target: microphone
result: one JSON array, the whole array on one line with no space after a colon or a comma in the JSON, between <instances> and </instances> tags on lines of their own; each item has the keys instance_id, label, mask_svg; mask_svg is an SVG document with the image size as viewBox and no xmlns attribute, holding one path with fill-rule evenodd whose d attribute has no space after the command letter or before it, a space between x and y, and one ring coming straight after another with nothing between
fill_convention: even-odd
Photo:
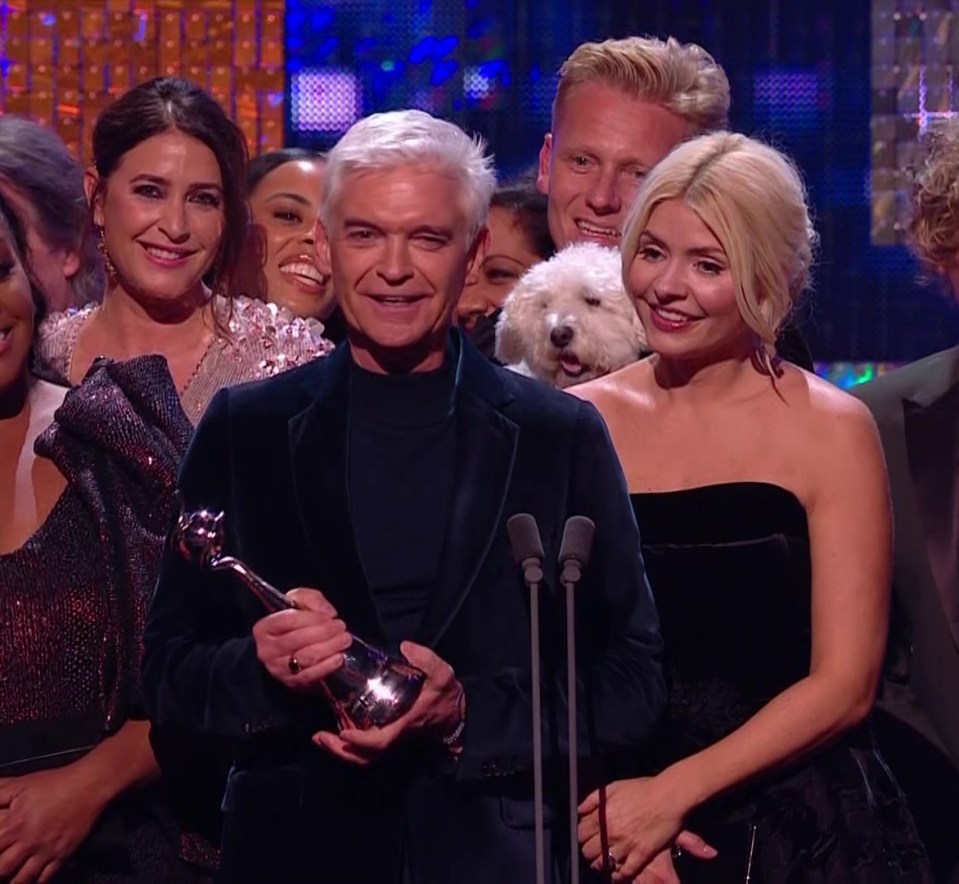
<instances>
[{"instance_id":1,"label":"microphone","mask_svg":"<svg viewBox=\"0 0 959 884\"><path fill-rule=\"evenodd\" d=\"M568 728L569 824L571 849L574 853L571 863L571 884L579 884L579 862L575 853L578 842L578 767L577 702L574 588L581 578L583 570L589 561L596 524L586 516L571 516L565 523L559 556L561 575L560 579L566 591Z\"/></svg>"},{"instance_id":2,"label":"microphone","mask_svg":"<svg viewBox=\"0 0 959 884\"><path fill-rule=\"evenodd\" d=\"M514 560L523 570L524 581L528 584L539 583L543 580L542 564L545 556L537 523L534 517L527 513L512 515L507 522L507 531L511 544Z\"/></svg>"},{"instance_id":3,"label":"microphone","mask_svg":"<svg viewBox=\"0 0 959 884\"><path fill-rule=\"evenodd\" d=\"M507 521L507 530L515 562L523 570L523 578L530 591L530 630L534 798L536 884L545 884L545 860L542 732L541 727L542 707L540 665L539 585L543 578L543 568L544 552L538 526L534 517L527 512L511 516Z\"/></svg>"},{"instance_id":4,"label":"microphone","mask_svg":"<svg viewBox=\"0 0 959 884\"><path fill-rule=\"evenodd\" d=\"M574 584L578 582L582 575L582 571L589 562L593 538L595 530L595 523L586 516L573 516L566 521L559 556L559 563L561 567L561 582Z\"/></svg>"}]
</instances>

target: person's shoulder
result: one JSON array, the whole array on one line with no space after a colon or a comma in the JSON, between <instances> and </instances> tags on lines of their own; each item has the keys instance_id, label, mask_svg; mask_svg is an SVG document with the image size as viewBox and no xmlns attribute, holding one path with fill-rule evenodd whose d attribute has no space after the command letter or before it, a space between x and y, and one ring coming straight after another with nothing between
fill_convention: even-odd
<instances>
[{"instance_id":1,"label":"person's shoulder","mask_svg":"<svg viewBox=\"0 0 959 884\"><path fill-rule=\"evenodd\" d=\"M263 375L274 375L331 353L335 346L323 336L323 324L314 319L295 316L287 308L244 296L237 296L227 303L218 304L217 308L221 316L227 315L232 346L247 354L256 364Z\"/></svg>"},{"instance_id":2,"label":"person's shoulder","mask_svg":"<svg viewBox=\"0 0 959 884\"><path fill-rule=\"evenodd\" d=\"M322 386L333 365L333 359L320 358L279 373L235 384L220 391L219 396L227 403L231 415L245 414L258 417L277 416L291 416L309 403L313 397L310 391Z\"/></svg>"},{"instance_id":3,"label":"person's shoulder","mask_svg":"<svg viewBox=\"0 0 959 884\"><path fill-rule=\"evenodd\" d=\"M56 411L63 403L66 396L70 389L67 385L38 376L33 380L33 388L31 396L31 418L46 426L52 422Z\"/></svg>"},{"instance_id":4,"label":"person's shoulder","mask_svg":"<svg viewBox=\"0 0 959 884\"><path fill-rule=\"evenodd\" d=\"M788 382L783 389L785 402L790 412L788 445L790 450L806 462L810 474L820 476L828 482L844 472L858 473L858 466L877 463L881 447L877 425L868 407L854 396L815 374L796 367L791 367L787 369Z\"/></svg>"},{"instance_id":5,"label":"person's shoulder","mask_svg":"<svg viewBox=\"0 0 959 884\"><path fill-rule=\"evenodd\" d=\"M649 415L654 407L651 391L652 381L652 368L648 359L642 359L616 371L570 389L571 393L595 408L610 428L615 438L617 428L622 424L631 424L640 415Z\"/></svg>"},{"instance_id":6,"label":"person's shoulder","mask_svg":"<svg viewBox=\"0 0 959 884\"><path fill-rule=\"evenodd\" d=\"M959 346L937 352L882 375L871 381L855 386L852 391L853 395L865 403L876 413L880 412L887 406L897 406L904 399L922 397L944 391L959 380Z\"/></svg>"},{"instance_id":7,"label":"person's shoulder","mask_svg":"<svg viewBox=\"0 0 959 884\"><path fill-rule=\"evenodd\" d=\"M95 302L79 308L70 308L64 311L51 314L44 318L37 331L35 345L35 357L36 367L44 374L60 379L66 379L69 369L70 360L80 327L93 313L97 308Z\"/></svg>"},{"instance_id":8,"label":"person's shoulder","mask_svg":"<svg viewBox=\"0 0 959 884\"><path fill-rule=\"evenodd\" d=\"M572 424L584 419L589 420L589 413L594 410L586 403L567 391L557 389L538 379L526 376L507 368L491 365L490 369L498 374L501 379L509 402L506 412L514 419L521 423L535 423Z\"/></svg>"},{"instance_id":9,"label":"person's shoulder","mask_svg":"<svg viewBox=\"0 0 959 884\"><path fill-rule=\"evenodd\" d=\"M834 431L844 427L857 428L874 427L874 421L868 408L858 399L850 393L811 372L790 365L786 370L791 376L792 387L800 391L799 395L787 393L787 401L800 406L803 420L812 433L819 432L826 424Z\"/></svg>"}]
</instances>

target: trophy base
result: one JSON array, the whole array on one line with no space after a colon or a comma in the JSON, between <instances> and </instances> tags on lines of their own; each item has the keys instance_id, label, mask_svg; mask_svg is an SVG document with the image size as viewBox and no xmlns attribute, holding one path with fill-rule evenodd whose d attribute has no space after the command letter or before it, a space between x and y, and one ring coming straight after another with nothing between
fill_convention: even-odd
<instances>
[{"instance_id":1,"label":"trophy base","mask_svg":"<svg viewBox=\"0 0 959 884\"><path fill-rule=\"evenodd\" d=\"M369 645L354 636L353 644L346 653L344 665L324 681L324 687L334 708L340 730L351 728L363 730L388 725L409 711L419 695L425 680L425 674L401 657L395 657Z\"/></svg>"},{"instance_id":2,"label":"trophy base","mask_svg":"<svg viewBox=\"0 0 959 884\"><path fill-rule=\"evenodd\" d=\"M422 685L422 678L415 682L405 679L401 686L389 686L384 679L374 678L369 681L365 690L358 694L341 701L333 701L341 731L344 726L364 730L374 727L383 727L403 716L413 705L419 695Z\"/></svg>"}]
</instances>

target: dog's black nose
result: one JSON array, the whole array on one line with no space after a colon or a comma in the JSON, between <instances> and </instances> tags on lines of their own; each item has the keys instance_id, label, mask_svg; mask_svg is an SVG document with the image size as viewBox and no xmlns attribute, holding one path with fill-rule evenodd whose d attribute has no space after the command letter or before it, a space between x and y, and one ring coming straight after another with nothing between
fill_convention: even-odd
<instances>
[{"instance_id":1,"label":"dog's black nose","mask_svg":"<svg viewBox=\"0 0 959 884\"><path fill-rule=\"evenodd\" d=\"M561 349L567 346L573 338L574 333L572 327L568 325L559 325L551 330L550 335L550 341L556 348Z\"/></svg>"}]
</instances>

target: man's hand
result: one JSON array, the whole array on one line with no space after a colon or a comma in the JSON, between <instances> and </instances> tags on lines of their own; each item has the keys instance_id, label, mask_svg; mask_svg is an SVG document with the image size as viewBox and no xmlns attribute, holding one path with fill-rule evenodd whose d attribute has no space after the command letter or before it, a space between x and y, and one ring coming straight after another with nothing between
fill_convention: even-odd
<instances>
[{"instance_id":1,"label":"man's hand","mask_svg":"<svg viewBox=\"0 0 959 884\"><path fill-rule=\"evenodd\" d=\"M64 863L84 841L103 809L92 787L71 766L63 768L37 772L17 777L0 779L0 880L21 884L50 881Z\"/></svg>"},{"instance_id":2,"label":"man's hand","mask_svg":"<svg viewBox=\"0 0 959 884\"><path fill-rule=\"evenodd\" d=\"M337 617L337 612L319 590L298 588L288 592L288 597L296 603L296 608L273 613L259 620L253 627L253 635L258 657L271 676L291 690L304 691L319 690L321 681L343 665L344 653L353 641L344 622Z\"/></svg>"},{"instance_id":3,"label":"man's hand","mask_svg":"<svg viewBox=\"0 0 959 884\"><path fill-rule=\"evenodd\" d=\"M408 641L402 643L400 650L410 663L423 671L426 677L421 693L411 708L405 715L383 728L371 728L367 730L345 729L338 734L322 731L315 734L312 740L321 748L340 759L362 766L375 760L406 734L413 733L430 733L440 739L454 732L465 714L463 689L451 666L426 647Z\"/></svg>"}]
</instances>

